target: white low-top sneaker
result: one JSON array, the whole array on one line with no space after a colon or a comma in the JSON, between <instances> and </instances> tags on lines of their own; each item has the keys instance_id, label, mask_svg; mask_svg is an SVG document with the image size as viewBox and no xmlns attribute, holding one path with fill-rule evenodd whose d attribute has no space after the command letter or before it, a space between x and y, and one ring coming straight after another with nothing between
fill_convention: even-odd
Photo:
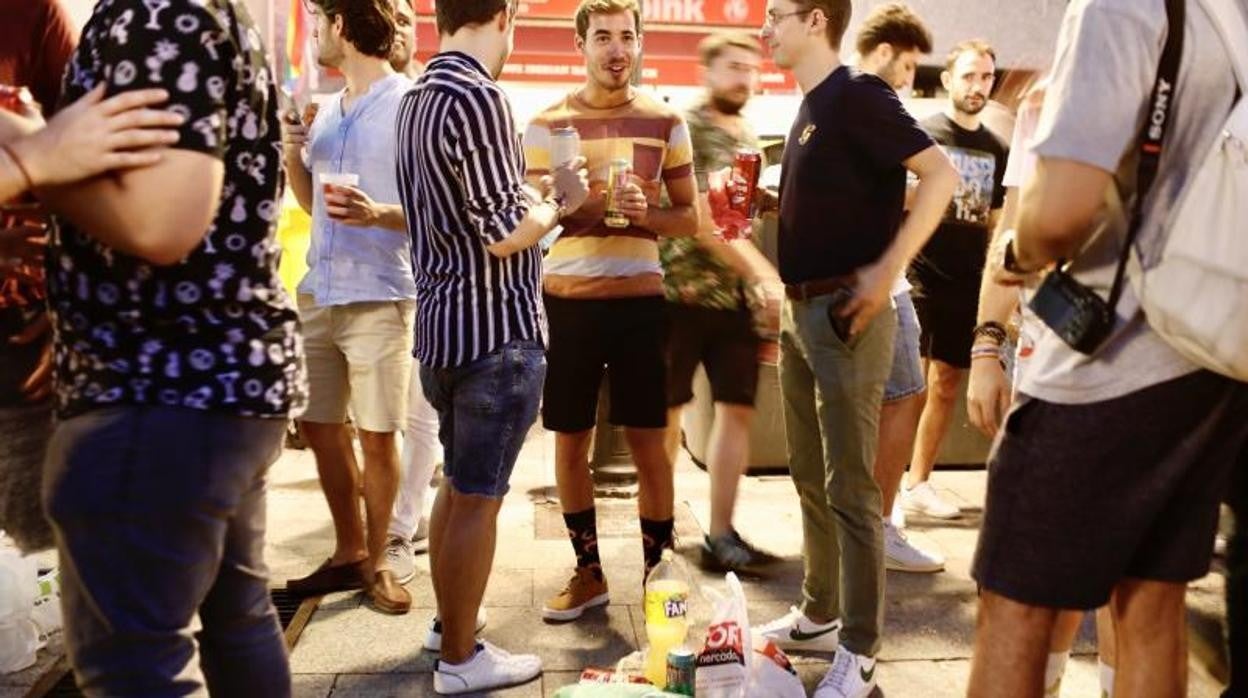
<instances>
[{"instance_id":1,"label":"white low-top sneaker","mask_svg":"<svg viewBox=\"0 0 1248 698\"><path fill-rule=\"evenodd\" d=\"M957 518L961 513L961 509L945 501L939 496L929 482L924 482L912 488L903 488L901 494L901 503L907 512L920 514L939 519L950 519Z\"/></svg>"},{"instance_id":2,"label":"white low-top sneaker","mask_svg":"<svg viewBox=\"0 0 1248 698\"><path fill-rule=\"evenodd\" d=\"M924 550L909 541L905 533L894 526L888 521L884 521L883 528L885 559L885 567L889 570L905 572L928 573L938 572L944 569L945 560L942 555Z\"/></svg>"},{"instance_id":3,"label":"white low-top sneaker","mask_svg":"<svg viewBox=\"0 0 1248 698\"><path fill-rule=\"evenodd\" d=\"M442 641L442 625L440 620L435 616L430 622L429 630L423 646L427 650L433 652L440 652ZM477 615L475 632L480 633L486 625L487 621L487 615L484 607L480 607Z\"/></svg>"},{"instance_id":4,"label":"white low-top sneaker","mask_svg":"<svg viewBox=\"0 0 1248 698\"><path fill-rule=\"evenodd\" d=\"M839 645L839 633L842 626L839 618L822 625L816 624L809 620L802 611L792 606L789 613L782 617L761 626L758 630L763 636L774 641L779 648L817 652L836 652Z\"/></svg>"},{"instance_id":5,"label":"white low-top sneaker","mask_svg":"<svg viewBox=\"0 0 1248 698\"><path fill-rule=\"evenodd\" d=\"M876 687L876 658L855 654L842 646L837 651L830 668L816 688L812 698L867 698Z\"/></svg>"},{"instance_id":6,"label":"white low-top sneaker","mask_svg":"<svg viewBox=\"0 0 1248 698\"><path fill-rule=\"evenodd\" d=\"M415 564L413 548L411 543L398 536L389 536L385 550L385 560L395 577L398 584L404 585L412 581L415 575Z\"/></svg>"},{"instance_id":7,"label":"white low-top sneaker","mask_svg":"<svg viewBox=\"0 0 1248 698\"><path fill-rule=\"evenodd\" d=\"M542 672L541 659L535 655L511 654L486 642L481 642L472 658L461 664L451 664L438 660L434 674L434 688L437 693L443 695L459 694L513 686L526 683L538 677Z\"/></svg>"}]
</instances>

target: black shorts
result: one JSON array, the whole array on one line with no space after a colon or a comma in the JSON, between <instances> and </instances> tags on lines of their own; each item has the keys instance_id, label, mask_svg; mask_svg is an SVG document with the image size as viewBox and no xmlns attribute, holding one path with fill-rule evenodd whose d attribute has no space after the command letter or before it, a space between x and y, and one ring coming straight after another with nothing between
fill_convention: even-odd
<instances>
[{"instance_id":1,"label":"black shorts","mask_svg":"<svg viewBox=\"0 0 1248 698\"><path fill-rule=\"evenodd\" d=\"M754 405L759 372L758 362L759 340L754 330L753 316L748 309L732 310L714 309L679 303L667 303L668 333L667 356L668 363L667 404L672 407L686 404L693 399L692 383L697 366L701 363L705 368L711 388L713 402L750 406Z\"/></svg>"},{"instance_id":2,"label":"black shorts","mask_svg":"<svg viewBox=\"0 0 1248 698\"><path fill-rule=\"evenodd\" d=\"M1106 604L1115 585L1125 577L1183 584L1208 573L1220 502L1226 493L1232 467L1248 440L1248 385L1202 371L1103 402L1077 405L1056 404L1022 396L1007 418L1004 433L990 458L986 511L971 574L982 588L1028 605L1075 609L1094 609Z\"/></svg>"},{"instance_id":3,"label":"black shorts","mask_svg":"<svg viewBox=\"0 0 1248 698\"><path fill-rule=\"evenodd\" d=\"M924 358L937 360L961 369L970 369L970 354L976 322L978 303L978 291L973 288L931 292L926 295L914 294L913 301L920 323L920 353Z\"/></svg>"},{"instance_id":4,"label":"black shorts","mask_svg":"<svg viewBox=\"0 0 1248 698\"><path fill-rule=\"evenodd\" d=\"M665 312L665 300L660 296L636 298L596 300L564 299L545 295L545 305L549 321L550 339L547 355L548 367L543 395L542 418L545 429L562 433L580 432L595 427L599 391L604 371L608 377L610 392L609 421L615 425L638 428L662 428L666 426Z\"/></svg>"}]
</instances>

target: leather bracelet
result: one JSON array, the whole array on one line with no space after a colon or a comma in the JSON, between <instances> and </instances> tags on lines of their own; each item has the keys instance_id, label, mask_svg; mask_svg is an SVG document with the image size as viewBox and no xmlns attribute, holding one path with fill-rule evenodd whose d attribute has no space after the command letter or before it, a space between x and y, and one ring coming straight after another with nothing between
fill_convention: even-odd
<instances>
[{"instance_id":1,"label":"leather bracelet","mask_svg":"<svg viewBox=\"0 0 1248 698\"><path fill-rule=\"evenodd\" d=\"M989 321L980 324L975 327L973 331L973 339L986 338L993 340L999 345L1004 345L1008 339L1008 333L1005 327L1002 323L994 321Z\"/></svg>"},{"instance_id":2,"label":"leather bracelet","mask_svg":"<svg viewBox=\"0 0 1248 698\"><path fill-rule=\"evenodd\" d=\"M16 153L8 143L0 144L0 148L12 162L22 176L26 186L26 191L34 190L34 183L28 171Z\"/></svg>"}]
</instances>

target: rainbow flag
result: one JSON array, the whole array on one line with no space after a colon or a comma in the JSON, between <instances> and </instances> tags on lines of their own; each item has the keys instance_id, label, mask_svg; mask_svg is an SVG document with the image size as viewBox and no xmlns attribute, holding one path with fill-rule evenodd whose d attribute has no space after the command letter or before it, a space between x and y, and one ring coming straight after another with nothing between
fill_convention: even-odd
<instances>
[{"instance_id":1,"label":"rainbow flag","mask_svg":"<svg viewBox=\"0 0 1248 698\"><path fill-rule=\"evenodd\" d=\"M313 48L310 43L311 35L308 16L302 0L289 0L287 11L285 46L285 74L283 83L290 92L297 95L305 95L316 88L317 68L313 60Z\"/></svg>"}]
</instances>

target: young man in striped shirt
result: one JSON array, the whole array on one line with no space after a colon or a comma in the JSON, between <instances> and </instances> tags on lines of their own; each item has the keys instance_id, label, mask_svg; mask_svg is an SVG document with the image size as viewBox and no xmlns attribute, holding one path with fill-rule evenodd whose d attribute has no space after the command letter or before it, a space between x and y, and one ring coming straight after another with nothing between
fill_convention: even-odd
<instances>
[{"instance_id":1,"label":"young man in striped shirt","mask_svg":"<svg viewBox=\"0 0 1248 698\"><path fill-rule=\"evenodd\" d=\"M536 200L523 184L525 167L507 98L495 81L511 51L515 9L514 0L458 0L435 5L442 51L432 59L414 89L403 98L398 119L400 192L411 238L418 295L416 350L424 392L439 414L446 475L432 512L429 548L434 589L438 604L441 656L434 675L434 689L441 694L463 693L527 682L541 673L541 661L533 655L514 655L474 639L476 619L493 560L497 516L517 456L536 415L546 369L541 299L541 256L536 244L567 213L575 210L586 198L585 172L562 166L542 182L543 198Z\"/></svg>"},{"instance_id":2,"label":"young man in striped shirt","mask_svg":"<svg viewBox=\"0 0 1248 698\"><path fill-rule=\"evenodd\" d=\"M604 366L610 379L610 421L623 426L639 475L639 515L647 571L658 562L663 547L671 547L673 522L672 466L664 447L666 417L663 285L657 238L694 235L698 227L690 136L680 114L629 83L641 50L641 13L636 0L583 0L576 15L576 47L586 56L587 82L533 119L525 138L530 180L547 174L551 163L551 130L571 126L577 130L590 168L593 194L585 207L564 221L564 230L546 257L545 298L551 326L550 370L543 398L543 423L556 434L556 473L561 504L577 560L576 571L565 590L545 604L543 616L554 621L578 618L587 607L608 603L607 587L598 556L593 489L588 462ZM612 192L615 211L627 219L621 227L610 227L604 218L609 171L618 158L631 163L632 179ZM657 206L664 187L671 203L665 207Z\"/></svg>"}]
</instances>

